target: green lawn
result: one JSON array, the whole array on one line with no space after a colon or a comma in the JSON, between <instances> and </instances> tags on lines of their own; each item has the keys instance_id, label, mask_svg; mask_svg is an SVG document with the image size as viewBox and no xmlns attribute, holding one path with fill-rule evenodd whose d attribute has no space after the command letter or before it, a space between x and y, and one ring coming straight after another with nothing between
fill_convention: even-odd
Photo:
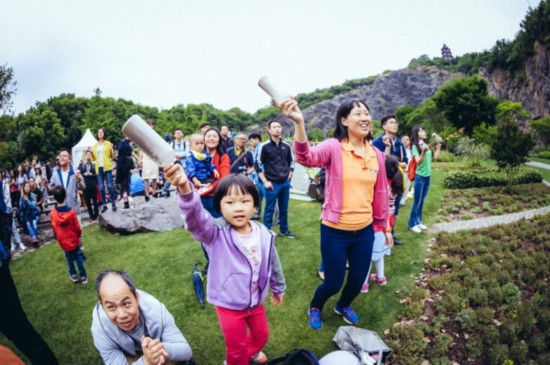
<instances>
[{"instance_id":1,"label":"green lawn","mask_svg":"<svg viewBox=\"0 0 550 365\"><path fill-rule=\"evenodd\" d=\"M550 182L550 170L537 167L533 166L529 166L530 169L534 169L542 173L543 177L543 179L549 182Z\"/></svg>"},{"instance_id":2,"label":"green lawn","mask_svg":"<svg viewBox=\"0 0 550 365\"><path fill-rule=\"evenodd\" d=\"M541 158L537 157L529 157L529 160L546 164L549 164L550 166L550 159Z\"/></svg>"},{"instance_id":3,"label":"green lawn","mask_svg":"<svg viewBox=\"0 0 550 365\"><path fill-rule=\"evenodd\" d=\"M120 236L109 233L95 224L83 230L87 257L86 266L90 280L88 285L75 285L69 281L64 254L56 244L44 247L13 262L11 268L24 307L32 323L50 345L62 364L101 364L101 359L94 347L90 331L92 309L97 300L94 289L94 278L101 269L114 268L126 270L131 274L138 288L149 292L163 302L175 317L177 323L193 349L194 357L199 364L222 364L224 357L224 342L213 307L208 304L204 310L200 309L193 290L191 272L194 262L204 260L201 249L183 228L170 232ZM266 354L271 358L282 355L294 348L301 347L310 349L320 357L337 349L331 340L338 327L345 324L331 309L337 299L336 295L327 302L323 329L315 332L308 327L306 312L315 289L320 282L316 274L320 258L319 245L319 224L320 204L291 201L289 222L291 230L297 234L297 239L277 238L276 243L281 258L288 287L283 306L276 308L265 302L270 328L270 339L265 349ZM376 331L380 334L394 323L403 307L400 302L414 286L411 276L417 276L423 268L429 234L414 234L406 229L412 200L405 207L401 207L396 229L397 235L406 243L393 249L392 255L386 259L388 285L384 287L374 286L368 294L361 294L354 303L354 308L362 318L358 326ZM434 223L443 191L443 173L436 169L432 178L431 190L424 209L424 224ZM0 343L14 349L10 342L0 335Z\"/></svg>"}]
</instances>

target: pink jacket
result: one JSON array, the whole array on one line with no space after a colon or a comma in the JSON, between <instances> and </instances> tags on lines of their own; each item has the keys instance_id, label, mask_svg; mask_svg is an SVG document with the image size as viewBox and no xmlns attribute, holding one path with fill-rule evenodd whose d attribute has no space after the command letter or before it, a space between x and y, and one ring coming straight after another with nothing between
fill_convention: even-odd
<instances>
[{"instance_id":1,"label":"pink jacket","mask_svg":"<svg viewBox=\"0 0 550 365\"><path fill-rule=\"evenodd\" d=\"M326 171L326 181L324 193L324 202L322 208L321 219L335 223L338 223L342 207L342 184L343 176L342 143L335 138L330 138L310 149L308 142L294 142L293 146L296 157L296 161L307 167L324 167ZM386 226L389 218L389 203L387 187L387 180L385 166L385 155L377 149L373 148L376 152L379 166L376 183L374 187L373 206L373 224Z\"/></svg>"}]
</instances>

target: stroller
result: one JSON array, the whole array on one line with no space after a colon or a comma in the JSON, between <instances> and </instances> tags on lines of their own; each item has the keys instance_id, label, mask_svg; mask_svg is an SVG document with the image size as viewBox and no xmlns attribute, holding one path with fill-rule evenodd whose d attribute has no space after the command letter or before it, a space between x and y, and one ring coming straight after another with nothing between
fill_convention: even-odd
<instances>
[{"instance_id":1,"label":"stroller","mask_svg":"<svg viewBox=\"0 0 550 365\"><path fill-rule=\"evenodd\" d=\"M307 195L311 198L322 203L324 200L324 192L326 175L324 167L320 170L314 169L306 169L307 174L309 178L310 183L308 189Z\"/></svg>"}]
</instances>

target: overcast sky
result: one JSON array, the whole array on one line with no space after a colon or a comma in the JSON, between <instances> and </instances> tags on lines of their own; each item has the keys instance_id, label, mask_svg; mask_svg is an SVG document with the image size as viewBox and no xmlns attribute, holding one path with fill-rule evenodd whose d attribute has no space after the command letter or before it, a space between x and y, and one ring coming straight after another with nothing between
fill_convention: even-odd
<instances>
[{"instance_id":1,"label":"overcast sky","mask_svg":"<svg viewBox=\"0 0 550 365\"><path fill-rule=\"evenodd\" d=\"M269 103L269 99L257 85L258 78L266 74L282 89L294 94L340 84L349 79L361 78L405 67L411 59L423 54L437 57L444 42L456 55L490 49L498 39L513 39L529 7L537 7L540 0L307 0L254 1L116 0L80 1L76 0L0 0L0 63L13 67L18 92L13 100L15 113L24 112L35 103L63 93L73 93L78 96L91 97L98 86L104 96L127 99L143 105L169 108L178 104L207 103L224 110L236 107L253 112Z\"/></svg>"}]
</instances>

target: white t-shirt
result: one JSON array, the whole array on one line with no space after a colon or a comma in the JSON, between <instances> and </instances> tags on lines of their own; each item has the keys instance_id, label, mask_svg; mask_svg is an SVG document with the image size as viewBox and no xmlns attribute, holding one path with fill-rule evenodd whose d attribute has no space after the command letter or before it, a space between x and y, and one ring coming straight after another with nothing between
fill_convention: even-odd
<instances>
[{"instance_id":1,"label":"white t-shirt","mask_svg":"<svg viewBox=\"0 0 550 365\"><path fill-rule=\"evenodd\" d=\"M68 178L70 169L69 169L66 171L61 170L62 184L65 189L67 189L68 182Z\"/></svg>"},{"instance_id":2,"label":"white t-shirt","mask_svg":"<svg viewBox=\"0 0 550 365\"><path fill-rule=\"evenodd\" d=\"M103 164L103 155L104 151L103 148L103 144L98 144L97 149L97 156L98 166L100 167L104 167Z\"/></svg>"},{"instance_id":3,"label":"white t-shirt","mask_svg":"<svg viewBox=\"0 0 550 365\"><path fill-rule=\"evenodd\" d=\"M251 290L251 303L253 306L259 304L260 297L259 288L258 286L259 272L262 260L260 242L260 232L258 228L255 224L251 224L252 231L249 235L238 234L239 240L239 247L250 263L253 273L250 290Z\"/></svg>"}]
</instances>

